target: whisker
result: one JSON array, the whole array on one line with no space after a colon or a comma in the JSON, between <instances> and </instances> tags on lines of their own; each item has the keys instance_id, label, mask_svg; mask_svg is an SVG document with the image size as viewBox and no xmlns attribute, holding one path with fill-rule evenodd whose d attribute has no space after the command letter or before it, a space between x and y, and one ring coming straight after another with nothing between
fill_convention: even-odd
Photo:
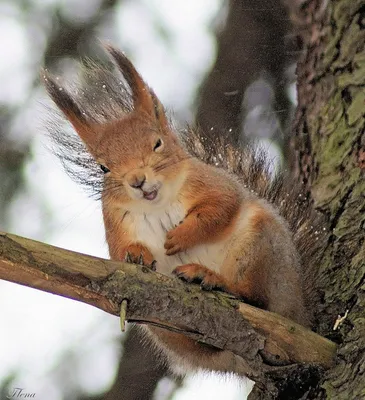
<instances>
[{"instance_id":1,"label":"whisker","mask_svg":"<svg viewBox=\"0 0 365 400\"><path fill-rule=\"evenodd\" d=\"M121 180L116 179L112 179L107 181L106 181L102 190L102 192L106 193L111 194L118 192L123 186L123 184Z\"/></svg>"},{"instance_id":2,"label":"whisker","mask_svg":"<svg viewBox=\"0 0 365 400\"><path fill-rule=\"evenodd\" d=\"M156 164L152 167L154 171L155 172L159 172L171 166L176 165L185 160L186 159L173 160L175 159L169 159L168 158L166 162L165 159Z\"/></svg>"}]
</instances>

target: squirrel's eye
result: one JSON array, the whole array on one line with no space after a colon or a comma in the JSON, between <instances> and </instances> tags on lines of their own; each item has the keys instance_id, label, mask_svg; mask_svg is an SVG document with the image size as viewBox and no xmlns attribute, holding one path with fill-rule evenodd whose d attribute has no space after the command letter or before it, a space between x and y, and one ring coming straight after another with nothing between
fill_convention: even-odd
<instances>
[{"instance_id":1,"label":"squirrel's eye","mask_svg":"<svg viewBox=\"0 0 365 400\"><path fill-rule=\"evenodd\" d=\"M105 174L111 171L106 167L104 165L100 164L100 167L101 169L104 173Z\"/></svg>"},{"instance_id":2,"label":"squirrel's eye","mask_svg":"<svg viewBox=\"0 0 365 400\"><path fill-rule=\"evenodd\" d=\"M159 138L156 142L154 146L153 150L156 151L163 145L163 143L162 139Z\"/></svg>"}]
</instances>

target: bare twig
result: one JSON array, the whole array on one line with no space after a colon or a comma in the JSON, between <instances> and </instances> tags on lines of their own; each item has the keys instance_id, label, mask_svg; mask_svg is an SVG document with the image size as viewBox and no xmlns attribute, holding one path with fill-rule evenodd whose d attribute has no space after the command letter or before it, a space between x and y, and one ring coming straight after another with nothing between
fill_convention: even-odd
<instances>
[{"instance_id":1,"label":"bare twig","mask_svg":"<svg viewBox=\"0 0 365 400\"><path fill-rule=\"evenodd\" d=\"M345 314L343 316L339 315L338 314L338 318L337 318L333 327L333 329L334 331L338 329L341 324L345 321L348 315L349 311L350 310L346 310Z\"/></svg>"},{"instance_id":2,"label":"bare twig","mask_svg":"<svg viewBox=\"0 0 365 400\"><path fill-rule=\"evenodd\" d=\"M127 304L128 304L126 299L124 299L121 304L120 313L120 321L121 331L125 333L126 312L127 314Z\"/></svg>"}]
</instances>

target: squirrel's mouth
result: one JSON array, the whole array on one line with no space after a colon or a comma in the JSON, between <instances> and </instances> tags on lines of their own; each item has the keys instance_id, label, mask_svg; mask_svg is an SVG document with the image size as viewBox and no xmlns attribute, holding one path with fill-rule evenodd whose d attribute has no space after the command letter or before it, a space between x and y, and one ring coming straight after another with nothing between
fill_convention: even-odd
<instances>
[{"instance_id":1,"label":"squirrel's mouth","mask_svg":"<svg viewBox=\"0 0 365 400\"><path fill-rule=\"evenodd\" d=\"M150 201L154 200L157 196L158 192L158 190L154 189L156 190L148 191L150 192L146 191L143 191L143 198Z\"/></svg>"}]
</instances>

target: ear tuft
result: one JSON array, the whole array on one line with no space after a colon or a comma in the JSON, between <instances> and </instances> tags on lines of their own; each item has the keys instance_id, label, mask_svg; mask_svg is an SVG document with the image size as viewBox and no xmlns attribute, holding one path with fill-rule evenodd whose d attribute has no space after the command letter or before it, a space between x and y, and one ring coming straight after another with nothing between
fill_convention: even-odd
<instances>
[{"instance_id":1,"label":"ear tuft","mask_svg":"<svg viewBox=\"0 0 365 400\"><path fill-rule=\"evenodd\" d=\"M162 105L152 89L149 88L131 62L125 55L125 54L112 46L108 44L103 45L115 62L131 89L132 93L134 106L137 112L140 111L145 111L159 122L162 128L165 129L168 125L163 106Z\"/></svg>"},{"instance_id":2,"label":"ear tuft","mask_svg":"<svg viewBox=\"0 0 365 400\"><path fill-rule=\"evenodd\" d=\"M41 70L41 78L49 95L58 107L66 116L72 123L76 119L80 122L87 124L85 116L81 111L77 104L66 89L58 84L54 78L45 70Z\"/></svg>"},{"instance_id":3,"label":"ear tuft","mask_svg":"<svg viewBox=\"0 0 365 400\"><path fill-rule=\"evenodd\" d=\"M90 145L95 136L90 124L86 117L85 113L83 113L77 103L66 89L58 84L54 78L45 70L41 70L41 79L43 82L48 93L57 106L71 123L83 141L88 145Z\"/></svg>"},{"instance_id":4,"label":"ear tuft","mask_svg":"<svg viewBox=\"0 0 365 400\"><path fill-rule=\"evenodd\" d=\"M126 57L124 53L118 50L110 45L105 45L106 49L113 59L127 82L132 92L134 106L137 111L143 110L148 112L150 114L153 108L153 104L152 99L150 95L148 86L145 83L140 75L134 67L130 60Z\"/></svg>"}]
</instances>

